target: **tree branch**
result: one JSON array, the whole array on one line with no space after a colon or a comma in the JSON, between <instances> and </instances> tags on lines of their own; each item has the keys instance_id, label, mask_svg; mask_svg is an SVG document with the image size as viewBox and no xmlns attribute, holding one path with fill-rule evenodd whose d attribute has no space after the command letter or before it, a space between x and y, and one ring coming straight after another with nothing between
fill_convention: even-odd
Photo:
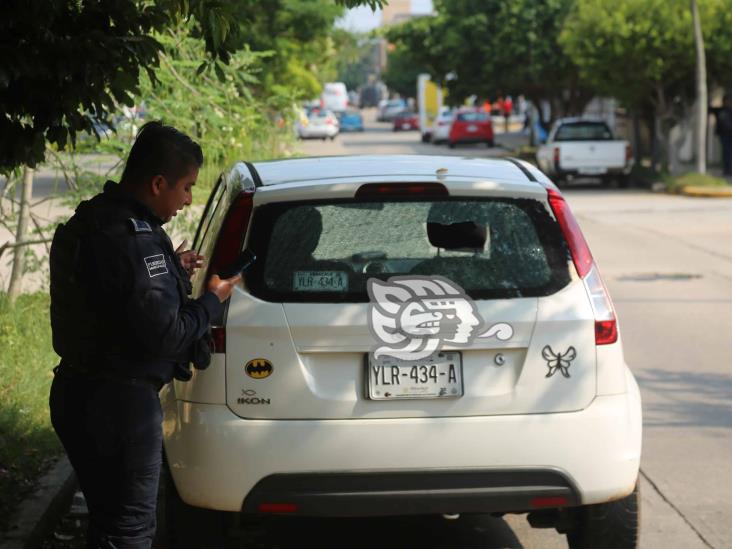
<instances>
[{"instance_id":1,"label":"tree branch","mask_svg":"<svg viewBox=\"0 0 732 549\"><path fill-rule=\"evenodd\" d=\"M43 230L38 222L37 218L32 212L29 207L29 214L32 221L36 229L40 235L43 235ZM47 254L50 254L50 248L48 245L48 241L45 241L44 244Z\"/></svg>"},{"instance_id":2,"label":"tree branch","mask_svg":"<svg viewBox=\"0 0 732 549\"><path fill-rule=\"evenodd\" d=\"M17 242L7 242L0 247L0 258L7 249L17 248L30 245L39 244L45 244L49 242L52 242L52 238L42 239L28 240Z\"/></svg>"}]
</instances>

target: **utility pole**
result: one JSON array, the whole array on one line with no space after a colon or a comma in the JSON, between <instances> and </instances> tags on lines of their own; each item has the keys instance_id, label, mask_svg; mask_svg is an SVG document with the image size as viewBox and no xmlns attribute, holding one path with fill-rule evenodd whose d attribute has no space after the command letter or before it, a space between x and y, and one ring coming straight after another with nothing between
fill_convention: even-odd
<instances>
[{"instance_id":1,"label":"utility pole","mask_svg":"<svg viewBox=\"0 0 732 549\"><path fill-rule=\"evenodd\" d=\"M697 111L696 115L697 129L696 166L697 172L704 174L706 171L706 143L707 139L708 97L706 77L706 62L704 44L698 7L696 0L690 0L694 30L694 38L696 53L696 89Z\"/></svg>"}]
</instances>

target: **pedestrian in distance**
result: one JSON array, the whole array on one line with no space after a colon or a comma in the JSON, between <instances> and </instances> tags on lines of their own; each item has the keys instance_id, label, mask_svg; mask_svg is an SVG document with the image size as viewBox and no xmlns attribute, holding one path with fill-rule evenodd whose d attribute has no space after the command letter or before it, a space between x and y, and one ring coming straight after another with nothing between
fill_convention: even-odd
<instances>
[{"instance_id":1,"label":"pedestrian in distance","mask_svg":"<svg viewBox=\"0 0 732 549\"><path fill-rule=\"evenodd\" d=\"M513 109L513 104L511 96L507 96L504 100L502 106L502 113L504 117L504 131L507 132L509 131L509 125L510 117L512 113Z\"/></svg>"},{"instance_id":2,"label":"pedestrian in distance","mask_svg":"<svg viewBox=\"0 0 732 549\"><path fill-rule=\"evenodd\" d=\"M108 180L101 193L80 204L68 222L57 228L51 248L51 316L54 348L62 360L56 368L50 394L51 421L74 468L89 510L88 549L150 549L154 535L157 491L162 458L162 413L158 393L162 386L174 379L190 380L190 363L203 368L210 362L210 324L222 314L223 304L241 279L241 275L222 280L214 273L206 283L207 290L199 299L190 299L191 275L202 266L204 258L182 245L176 251L162 226L189 204L203 158L201 147L178 129L151 121L141 128L130 152L119 184Z\"/></svg>"},{"instance_id":3,"label":"pedestrian in distance","mask_svg":"<svg viewBox=\"0 0 732 549\"><path fill-rule=\"evenodd\" d=\"M722 151L723 172L724 176L732 176L732 96L728 93L723 96L723 103L721 107L709 109L715 114L716 120L716 133L719 137L721 143Z\"/></svg>"}]
</instances>

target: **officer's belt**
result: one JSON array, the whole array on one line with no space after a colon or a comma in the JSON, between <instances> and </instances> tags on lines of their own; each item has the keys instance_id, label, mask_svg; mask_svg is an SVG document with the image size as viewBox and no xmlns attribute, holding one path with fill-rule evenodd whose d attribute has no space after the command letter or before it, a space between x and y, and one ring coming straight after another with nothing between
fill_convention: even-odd
<instances>
[{"instance_id":1,"label":"officer's belt","mask_svg":"<svg viewBox=\"0 0 732 549\"><path fill-rule=\"evenodd\" d=\"M128 384L149 386L153 388L158 392L165 383L154 377L148 377L130 376L118 371L112 370L93 370L77 366L63 360L53 370L54 374L65 379L79 379L93 381L111 381Z\"/></svg>"}]
</instances>

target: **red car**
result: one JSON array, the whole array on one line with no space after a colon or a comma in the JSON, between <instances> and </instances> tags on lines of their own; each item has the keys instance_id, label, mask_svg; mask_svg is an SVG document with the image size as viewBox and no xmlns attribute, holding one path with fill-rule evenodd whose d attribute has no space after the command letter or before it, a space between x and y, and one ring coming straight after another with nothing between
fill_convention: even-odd
<instances>
[{"instance_id":1,"label":"red car","mask_svg":"<svg viewBox=\"0 0 732 549\"><path fill-rule=\"evenodd\" d=\"M416 113L404 111L396 115L393 121L393 131L408 130L419 130L419 123L418 116Z\"/></svg>"},{"instance_id":2,"label":"red car","mask_svg":"<svg viewBox=\"0 0 732 549\"><path fill-rule=\"evenodd\" d=\"M471 111L459 111L453 122L449 133L448 140L449 147L453 148L459 143L486 143L488 147L494 147L494 136L492 124L490 116L487 112L472 110Z\"/></svg>"}]
</instances>

